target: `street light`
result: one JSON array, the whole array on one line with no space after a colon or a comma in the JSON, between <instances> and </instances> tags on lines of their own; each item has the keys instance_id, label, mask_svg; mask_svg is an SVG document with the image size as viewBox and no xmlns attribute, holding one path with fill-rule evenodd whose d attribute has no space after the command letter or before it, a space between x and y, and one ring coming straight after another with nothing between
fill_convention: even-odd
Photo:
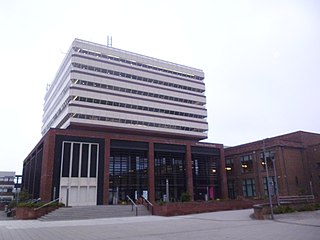
<instances>
[{"instance_id":1,"label":"street light","mask_svg":"<svg viewBox=\"0 0 320 240\"><path fill-rule=\"evenodd\" d=\"M278 195L279 196L278 186L277 175L276 171L275 158L274 153L272 153L271 158L273 164L274 174L275 177L274 177L276 192L276 197L277 205L280 206L279 199Z\"/></svg>"}]
</instances>

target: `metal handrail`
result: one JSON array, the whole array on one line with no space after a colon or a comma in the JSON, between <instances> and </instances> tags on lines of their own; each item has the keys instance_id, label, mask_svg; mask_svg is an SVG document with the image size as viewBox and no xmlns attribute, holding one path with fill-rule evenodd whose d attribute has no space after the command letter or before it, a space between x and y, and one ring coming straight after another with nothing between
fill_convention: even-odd
<instances>
[{"instance_id":1,"label":"metal handrail","mask_svg":"<svg viewBox=\"0 0 320 240\"><path fill-rule=\"evenodd\" d=\"M37 208L34 208L34 211L36 211L46 206L50 205L50 204L55 202L59 200L61 198L57 198L57 199L51 201Z\"/></svg>"},{"instance_id":2,"label":"metal handrail","mask_svg":"<svg viewBox=\"0 0 320 240\"><path fill-rule=\"evenodd\" d=\"M136 204L134 202L129 196L128 194L127 196L126 196L131 203L132 205L132 212L133 210L133 206L135 206L136 212L136 216L138 216L138 208Z\"/></svg>"},{"instance_id":3,"label":"metal handrail","mask_svg":"<svg viewBox=\"0 0 320 240\"><path fill-rule=\"evenodd\" d=\"M151 213L153 216L153 204L147 199L143 196L140 197L147 203L147 208L149 211L149 205L151 208Z\"/></svg>"}]
</instances>

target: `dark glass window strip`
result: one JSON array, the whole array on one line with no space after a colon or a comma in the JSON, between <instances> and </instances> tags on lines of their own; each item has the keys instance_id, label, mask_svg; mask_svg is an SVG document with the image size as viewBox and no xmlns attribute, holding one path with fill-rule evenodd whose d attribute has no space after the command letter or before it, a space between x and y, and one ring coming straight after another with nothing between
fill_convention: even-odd
<instances>
[{"instance_id":1,"label":"dark glass window strip","mask_svg":"<svg viewBox=\"0 0 320 240\"><path fill-rule=\"evenodd\" d=\"M103 84L82 80L72 79L72 82L79 85L86 85L92 87L107 89L115 91L123 92L142 96L146 96L159 99L164 99L173 101L177 102L181 102L190 104L203 106L205 103L182 98L179 98L171 96L165 95L149 92L145 92L143 91L126 88L115 86Z\"/></svg>"},{"instance_id":2,"label":"dark glass window strip","mask_svg":"<svg viewBox=\"0 0 320 240\"><path fill-rule=\"evenodd\" d=\"M46 126L46 128L42 131L42 135L43 134L51 127L53 122L58 118L61 113L67 106L70 101L71 101L72 97L68 97L62 105L55 114L50 121ZM59 126L56 127L59 128L62 124Z\"/></svg>"},{"instance_id":3,"label":"dark glass window strip","mask_svg":"<svg viewBox=\"0 0 320 240\"><path fill-rule=\"evenodd\" d=\"M160 85L169 86L175 88L182 89L195 92L200 92L200 93L204 92L204 90L196 88L186 86L168 82L148 78L131 74L116 71L97 67L73 62L72 65L74 68L78 68L93 71L102 73L110 75L132 79L140 81L147 82Z\"/></svg>"},{"instance_id":4,"label":"dark glass window strip","mask_svg":"<svg viewBox=\"0 0 320 240\"><path fill-rule=\"evenodd\" d=\"M83 144L82 147L82 151L81 168L81 177L88 177L88 165L89 155L88 157L89 151L89 144Z\"/></svg>"},{"instance_id":5,"label":"dark glass window strip","mask_svg":"<svg viewBox=\"0 0 320 240\"><path fill-rule=\"evenodd\" d=\"M72 171L71 176L74 177L79 177L79 168L80 152L79 154L80 148L80 144L78 143L74 143L73 146L72 163Z\"/></svg>"},{"instance_id":6,"label":"dark glass window strip","mask_svg":"<svg viewBox=\"0 0 320 240\"><path fill-rule=\"evenodd\" d=\"M150 107L137 105L124 103L109 101L98 99L89 98L76 96L72 96L75 102L76 101L88 102L98 104L112 106L121 107L131 109L136 109L144 111L157 112L158 112L166 114L182 116L193 118L202 119L206 118L206 116L202 115L194 114L183 112L176 111L165 109L154 108Z\"/></svg>"},{"instance_id":7,"label":"dark glass window strip","mask_svg":"<svg viewBox=\"0 0 320 240\"><path fill-rule=\"evenodd\" d=\"M64 143L63 148L63 160L62 173L62 177L69 177L70 163L70 155L71 147L71 143Z\"/></svg>"},{"instance_id":8,"label":"dark glass window strip","mask_svg":"<svg viewBox=\"0 0 320 240\"><path fill-rule=\"evenodd\" d=\"M206 132L206 130L202 129L188 127L172 125L160 123L148 122L134 120L126 119L111 118L109 117L91 115L81 114L68 114L66 117L67 119L62 121L67 121L70 117L83 119L87 119L100 121L115 122L126 124L135 125L140 125L152 127L181 130L185 131L196 132Z\"/></svg>"},{"instance_id":9,"label":"dark glass window strip","mask_svg":"<svg viewBox=\"0 0 320 240\"><path fill-rule=\"evenodd\" d=\"M181 72L173 71L169 69L162 68L141 63L134 61L129 60L114 56L107 55L92 51L88 50L82 49L76 47L75 46L74 51L84 54L87 54L92 56L104 58L110 60L128 64L141 67L155 70L180 76L181 76L193 79L202 80L205 78L199 76L187 74Z\"/></svg>"},{"instance_id":10,"label":"dark glass window strip","mask_svg":"<svg viewBox=\"0 0 320 240\"><path fill-rule=\"evenodd\" d=\"M98 157L98 146L96 145L91 145L91 151L90 168L90 177L96 177L96 173Z\"/></svg>"}]
</instances>

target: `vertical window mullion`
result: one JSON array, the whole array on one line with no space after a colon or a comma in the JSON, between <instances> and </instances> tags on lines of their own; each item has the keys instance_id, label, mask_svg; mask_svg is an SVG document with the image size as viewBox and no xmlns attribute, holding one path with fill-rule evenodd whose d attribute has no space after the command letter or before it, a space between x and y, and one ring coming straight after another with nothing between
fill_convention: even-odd
<instances>
[{"instance_id":1,"label":"vertical window mullion","mask_svg":"<svg viewBox=\"0 0 320 240\"><path fill-rule=\"evenodd\" d=\"M73 144L75 143L71 142L70 145L71 143L70 152L70 158L69 173L69 179L72 175L72 171L73 157Z\"/></svg>"},{"instance_id":2,"label":"vertical window mullion","mask_svg":"<svg viewBox=\"0 0 320 240\"><path fill-rule=\"evenodd\" d=\"M92 144L89 144L88 151L88 161L87 174L87 178L90 178L90 174L91 162L91 148Z\"/></svg>"},{"instance_id":3,"label":"vertical window mullion","mask_svg":"<svg viewBox=\"0 0 320 240\"><path fill-rule=\"evenodd\" d=\"M98 173L99 159L99 146L97 143L97 147L96 160L96 179L98 177Z\"/></svg>"},{"instance_id":4,"label":"vertical window mullion","mask_svg":"<svg viewBox=\"0 0 320 240\"><path fill-rule=\"evenodd\" d=\"M80 143L79 152L79 157L78 172L78 178L81 178L81 172L82 158L82 149L83 143Z\"/></svg>"}]
</instances>

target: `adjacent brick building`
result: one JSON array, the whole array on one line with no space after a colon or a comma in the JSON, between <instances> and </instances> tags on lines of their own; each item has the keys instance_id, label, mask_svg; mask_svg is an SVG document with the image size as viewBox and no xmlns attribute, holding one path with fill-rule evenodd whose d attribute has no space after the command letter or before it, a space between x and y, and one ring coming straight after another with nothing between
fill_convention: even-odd
<instances>
[{"instance_id":1,"label":"adjacent brick building","mask_svg":"<svg viewBox=\"0 0 320 240\"><path fill-rule=\"evenodd\" d=\"M289 195L312 194L319 198L320 194L320 134L300 131L283 135L225 149L225 160L227 179L228 192L229 198L247 197L258 198L264 198L268 196L268 188L270 186L271 194L275 194L277 190L279 195ZM266 164L268 166L269 182L267 178ZM278 185L278 190L275 186Z\"/></svg>"}]
</instances>

